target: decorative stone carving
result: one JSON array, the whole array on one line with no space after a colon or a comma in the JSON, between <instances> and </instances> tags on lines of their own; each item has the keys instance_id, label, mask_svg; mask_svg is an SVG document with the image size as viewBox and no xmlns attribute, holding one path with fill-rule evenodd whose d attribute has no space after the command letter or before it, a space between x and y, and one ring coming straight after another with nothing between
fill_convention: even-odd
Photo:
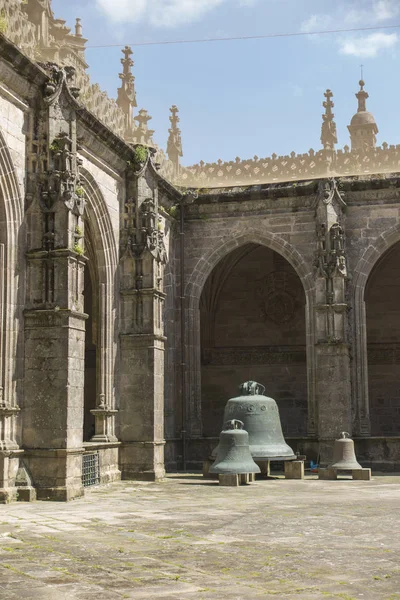
<instances>
[{"instance_id":1,"label":"decorative stone carving","mask_svg":"<svg viewBox=\"0 0 400 600\"><path fill-rule=\"evenodd\" d=\"M283 324L288 322L294 317L297 306L296 298L291 291L296 289L298 284L293 275L283 271L276 271L271 273L261 281L258 282L257 291L262 303L262 314L266 320L270 320L277 324Z\"/></svg>"},{"instance_id":2,"label":"decorative stone carving","mask_svg":"<svg viewBox=\"0 0 400 600\"><path fill-rule=\"evenodd\" d=\"M131 198L125 203L124 230L122 233L121 254L121 260L129 256L136 258L141 258L146 249L160 264L166 264L167 260L167 254L164 239L164 233L162 221L162 217L157 213L155 204L152 198L145 199L141 204L138 211L135 199Z\"/></svg>"},{"instance_id":3,"label":"decorative stone carving","mask_svg":"<svg viewBox=\"0 0 400 600\"><path fill-rule=\"evenodd\" d=\"M335 179L331 179L320 182L319 187L319 201L326 209L317 208L317 227L316 231L317 245L315 264L317 276L326 278L330 278L336 275L346 277L347 273L345 252L344 245L344 234L343 229L338 221L339 217L340 209L344 204L343 198L340 194Z\"/></svg>"},{"instance_id":4,"label":"decorative stone carving","mask_svg":"<svg viewBox=\"0 0 400 600\"><path fill-rule=\"evenodd\" d=\"M122 84L118 91L117 105L121 108L125 115L125 126L124 137L126 141L130 141L132 138L134 128L133 109L137 107L135 86L134 85L135 78L132 73L132 69L134 62L131 57L133 53L131 48L126 45L123 51L124 56L121 60L123 67L123 73L119 74Z\"/></svg>"},{"instance_id":5,"label":"decorative stone carving","mask_svg":"<svg viewBox=\"0 0 400 600\"><path fill-rule=\"evenodd\" d=\"M182 148L181 131L178 126L180 120L178 116L178 110L177 106L173 105L170 110L171 114L170 118L171 126L169 130L169 136L167 146L167 153L170 160L174 166L174 174L178 174L180 165L179 164L179 160L183 155Z\"/></svg>"},{"instance_id":6,"label":"decorative stone carving","mask_svg":"<svg viewBox=\"0 0 400 600\"><path fill-rule=\"evenodd\" d=\"M334 115L331 111L335 104L330 100L333 96L332 92L328 89L324 94L326 101L322 103L325 109L325 113L322 117L323 121L321 132L321 142L325 150L333 150L335 145L337 142L337 138L336 125L334 121Z\"/></svg>"},{"instance_id":7,"label":"decorative stone carving","mask_svg":"<svg viewBox=\"0 0 400 600\"><path fill-rule=\"evenodd\" d=\"M317 338L319 342L342 343L346 340L346 315L347 307L346 294L347 272L344 233L342 223L343 217L342 213L345 203L340 193L335 180L331 179L323 180L319 183L316 207L316 253L314 262L316 281L316 325Z\"/></svg>"},{"instance_id":8,"label":"decorative stone carving","mask_svg":"<svg viewBox=\"0 0 400 600\"><path fill-rule=\"evenodd\" d=\"M79 170L81 161L77 154L76 117L74 110L76 103L67 84L73 77L75 69L67 67L60 68L55 63L45 63L40 66L48 72L50 78L44 88L40 110L30 116L28 136L28 155L26 197L29 223L30 247L27 255L29 273L32 281L37 281L35 293L31 289L31 306L53 308L57 305L70 308L79 312L83 309L80 288L85 260L83 256L84 223L82 219L85 207L85 191L81 182ZM74 257L69 266L74 271L73 280L76 284L69 290L60 287L57 279L60 275L60 257L68 264L68 256ZM67 105L69 109L68 116L64 109Z\"/></svg>"},{"instance_id":9,"label":"decorative stone carving","mask_svg":"<svg viewBox=\"0 0 400 600\"><path fill-rule=\"evenodd\" d=\"M29 20L27 13L25 11L26 5L19 0L0 0L0 10L4 20L5 28L4 34L17 46L22 49L26 55L33 59L36 57L38 49L38 43L35 24Z\"/></svg>"},{"instance_id":10,"label":"decorative stone carving","mask_svg":"<svg viewBox=\"0 0 400 600\"><path fill-rule=\"evenodd\" d=\"M145 109L141 109L138 114L134 119L138 122L138 126L135 131L133 137L133 141L138 144L144 144L150 146L154 146L154 143L152 139L152 135L154 134L154 130L150 130L148 127L148 121L152 118Z\"/></svg>"}]
</instances>

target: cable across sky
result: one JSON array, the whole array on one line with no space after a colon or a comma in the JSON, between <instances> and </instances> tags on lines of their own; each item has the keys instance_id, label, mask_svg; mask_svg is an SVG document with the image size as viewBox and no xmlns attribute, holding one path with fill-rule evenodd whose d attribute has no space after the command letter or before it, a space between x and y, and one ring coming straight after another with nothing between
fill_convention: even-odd
<instances>
[{"instance_id":1,"label":"cable across sky","mask_svg":"<svg viewBox=\"0 0 400 600\"><path fill-rule=\"evenodd\" d=\"M230 37L210 38L201 39L152 41L148 42L132 42L128 44L119 44L89 45L85 47L88 49L122 47L126 45L133 46L148 46L161 45L184 44L204 43L228 41L251 40L262 39L288 37L292 37L316 35L322 35L340 33L356 32L382 30L395 29L400 29L400 24L395 25L379 26L342 29L323 30L319 31L299 32L275 33L259 35Z\"/></svg>"}]
</instances>

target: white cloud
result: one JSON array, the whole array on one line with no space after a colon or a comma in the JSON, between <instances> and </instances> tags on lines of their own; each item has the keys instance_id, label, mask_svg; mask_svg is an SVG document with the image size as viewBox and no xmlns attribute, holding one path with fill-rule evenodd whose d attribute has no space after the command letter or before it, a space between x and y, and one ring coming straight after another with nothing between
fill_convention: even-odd
<instances>
[{"instance_id":1,"label":"white cloud","mask_svg":"<svg viewBox=\"0 0 400 600\"><path fill-rule=\"evenodd\" d=\"M384 21L389 20L397 16L400 12L400 8L398 0L375 0L373 8L375 18L379 21Z\"/></svg>"},{"instance_id":2,"label":"white cloud","mask_svg":"<svg viewBox=\"0 0 400 600\"><path fill-rule=\"evenodd\" d=\"M362 9L357 2L347 7L342 12L342 18L345 24L350 26L367 25L372 26L377 23L387 21L397 16L400 12L400 8L398 0L373 0L372 2L364 3Z\"/></svg>"},{"instance_id":3,"label":"white cloud","mask_svg":"<svg viewBox=\"0 0 400 600\"><path fill-rule=\"evenodd\" d=\"M376 57L379 52L391 48L397 44L399 38L396 33L380 33L378 32L367 35L354 38L345 39L340 42L339 48L341 53L347 55L358 57Z\"/></svg>"},{"instance_id":4,"label":"white cloud","mask_svg":"<svg viewBox=\"0 0 400 600\"><path fill-rule=\"evenodd\" d=\"M346 1L341 4L337 3L337 9L331 14L313 14L301 24L300 31L305 32L309 32L323 30L329 27L335 21L336 29L348 27L365 26L373 26L377 23L382 23L400 15L400 4L399 0L361 0L356 0L351 3Z\"/></svg>"},{"instance_id":5,"label":"white cloud","mask_svg":"<svg viewBox=\"0 0 400 600\"><path fill-rule=\"evenodd\" d=\"M116 23L136 23L145 22L156 27L175 27L187 23L195 21L203 17L206 13L210 12L228 0L96 0L97 6L105 12L108 17ZM236 0L241 5L248 6L252 5L258 0Z\"/></svg>"},{"instance_id":6,"label":"white cloud","mask_svg":"<svg viewBox=\"0 0 400 600\"><path fill-rule=\"evenodd\" d=\"M300 30L301 32L306 33L315 31L319 31L327 29L331 24L333 20L333 16L326 14L313 14L306 20L301 23Z\"/></svg>"},{"instance_id":7,"label":"white cloud","mask_svg":"<svg viewBox=\"0 0 400 600\"><path fill-rule=\"evenodd\" d=\"M349 4L346 0L342 4L336 5L336 10L331 14L314 14L301 24L300 31L305 33L323 31L329 29L340 29L378 26L386 23L400 14L400 0L355 0ZM392 47L400 40L397 33L376 32L366 35L352 34L337 40L339 53L359 57L375 57L382 51ZM313 34L310 39L322 37Z\"/></svg>"}]
</instances>

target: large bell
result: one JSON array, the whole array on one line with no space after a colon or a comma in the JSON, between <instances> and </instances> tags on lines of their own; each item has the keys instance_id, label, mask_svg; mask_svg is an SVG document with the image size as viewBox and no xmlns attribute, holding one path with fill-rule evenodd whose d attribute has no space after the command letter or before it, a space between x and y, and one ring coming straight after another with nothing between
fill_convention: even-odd
<instances>
[{"instance_id":1,"label":"large bell","mask_svg":"<svg viewBox=\"0 0 400 600\"><path fill-rule=\"evenodd\" d=\"M286 443L283 436L277 404L272 398L264 396L265 386L253 381L248 381L240 385L241 396L230 399L227 403L224 414L224 422L234 419L238 419L244 423L244 428L248 433L249 437L250 451L253 459L262 461L271 460L292 460L296 458L294 452ZM212 453L212 457L218 453L219 445Z\"/></svg>"},{"instance_id":2,"label":"large bell","mask_svg":"<svg viewBox=\"0 0 400 600\"><path fill-rule=\"evenodd\" d=\"M236 420L231 420L225 423L223 430L220 435L220 442L218 448L218 453L215 461L209 471L210 473L225 474L235 474L260 473L260 469L257 464L253 461L249 448L249 437L247 432L243 428L243 422Z\"/></svg>"},{"instance_id":3,"label":"large bell","mask_svg":"<svg viewBox=\"0 0 400 600\"><path fill-rule=\"evenodd\" d=\"M362 469L361 465L357 461L354 448L354 441L349 436L348 432L342 432L340 439L335 440L334 445L334 450L333 461L331 468L342 470Z\"/></svg>"}]
</instances>

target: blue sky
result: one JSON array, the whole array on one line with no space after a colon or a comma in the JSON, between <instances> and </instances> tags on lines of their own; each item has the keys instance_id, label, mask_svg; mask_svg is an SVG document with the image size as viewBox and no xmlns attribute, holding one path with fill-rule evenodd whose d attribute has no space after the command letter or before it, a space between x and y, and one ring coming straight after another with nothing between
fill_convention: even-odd
<instances>
[{"instance_id":1,"label":"blue sky","mask_svg":"<svg viewBox=\"0 0 400 600\"><path fill-rule=\"evenodd\" d=\"M400 144L399 94L400 29L393 29L311 36L205 43L133 47L138 108L146 108L152 116L151 128L156 130L154 140L165 148L168 134L170 105L176 104L180 111L184 155L183 164L190 165L199 161L232 160L237 156L245 158L319 149L323 94L326 88L333 89L339 148L350 142L347 127L357 107L356 94L362 63L369 99L366 106L375 116L379 128L378 143ZM276 33L400 25L400 0L261 0L67 0L52 0L56 18L64 18L72 28L77 16L82 19L84 37L89 38L88 46L218 37L252 36ZM114 98L119 84L121 48L88 48L86 55L91 78Z\"/></svg>"}]
</instances>

